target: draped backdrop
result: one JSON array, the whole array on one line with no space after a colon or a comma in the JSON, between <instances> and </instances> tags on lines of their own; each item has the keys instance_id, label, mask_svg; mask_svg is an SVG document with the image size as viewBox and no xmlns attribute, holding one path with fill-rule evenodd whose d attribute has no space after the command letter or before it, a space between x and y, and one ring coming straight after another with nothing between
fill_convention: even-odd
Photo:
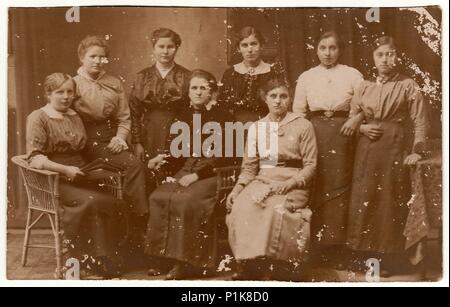
<instances>
[{"instance_id":1,"label":"draped backdrop","mask_svg":"<svg viewBox=\"0 0 450 307\"><path fill-rule=\"evenodd\" d=\"M149 36L156 27L168 27L178 32L183 41L177 56L177 62L189 69L203 68L212 72L219 78L228 65L237 63L240 59L235 47L235 32L244 25L252 25L260 29L267 41L263 56L268 62L280 61L285 69L288 81L295 88L295 81L302 72L318 64L315 48L318 36L325 31L334 30L340 34L345 46L340 62L357 68L367 79L374 75L371 44L376 37L385 34L395 38L400 59L399 69L416 80L423 92L428 104L432 126L432 137L441 138L441 120L442 98L441 85L441 12L438 7L402 8L380 8L379 13L379 22L369 22L366 16L368 8L296 8L262 9L190 8L82 7L80 14L80 23L67 23L64 18L67 8L49 8L43 9L17 8L9 10L8 106L8 162L11 156L25 153L25 117L33 110L45 104L42 94L42 80L48 74L59 70L74 75L79 64L76 51L79 41L88 34L109 35L112 53L108 70L112 74L120 77L128 91L135 73L152 63ZM22 227L24 223L26 203L26 196L16 168L8 163L8 227Z\"/></svg>"}]
</instances>

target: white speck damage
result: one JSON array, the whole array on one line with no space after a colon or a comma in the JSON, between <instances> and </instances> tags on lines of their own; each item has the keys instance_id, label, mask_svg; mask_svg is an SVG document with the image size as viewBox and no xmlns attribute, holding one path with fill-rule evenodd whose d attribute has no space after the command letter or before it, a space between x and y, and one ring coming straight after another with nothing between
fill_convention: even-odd
<instances>
[{"instance_id":1,"label":"white speck damage","mask_svg":"<svg viewBox=\"0 0 450 307\"><path fill-rule=\"evenodd\" d=\"M409 11L419 15L415 23L415 27L421 38L428 46L433 52L440 56L441 56L441 32L439 24L425 8L400 8L400 10L405 11Z\"/></svg>"}]
</instances>

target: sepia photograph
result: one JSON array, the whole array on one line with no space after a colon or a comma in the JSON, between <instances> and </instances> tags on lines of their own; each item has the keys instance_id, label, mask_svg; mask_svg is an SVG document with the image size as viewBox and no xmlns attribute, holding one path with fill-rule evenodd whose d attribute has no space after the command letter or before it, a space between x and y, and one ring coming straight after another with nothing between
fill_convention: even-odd
<instances>
[{"instance_id":1,"label":"sepia photograph","mask_svg":"<svg viewBox=\"0 0 450 307\"><path fill-rule=\"evenodd\" d=\"M7 8L4 69L6 78L5 107L4 202L5 280L10 281L34 281L92 280L128 282L204 281L231 284L240 281L301 285L324 283L440 283L446 277L448 232L446 193L443 154L448 119L444 115L445 80L443 58L447 54L448 35L440 2L427 6L373 7L290 6L270 7L192 6L187 1L185 6L103 5L71 6L15 6L11 2Z\"/></svg>"}]
</instances>

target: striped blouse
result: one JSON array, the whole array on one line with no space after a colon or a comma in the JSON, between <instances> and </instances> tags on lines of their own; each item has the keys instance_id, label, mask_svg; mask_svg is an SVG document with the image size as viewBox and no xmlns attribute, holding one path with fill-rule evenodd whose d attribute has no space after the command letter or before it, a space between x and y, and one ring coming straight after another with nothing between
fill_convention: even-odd
<instances>
[{"instance_id":1,"label":"striped blouse","mask_svg":"<svg viewBox=\"0 0 450 307\"><path fill-rule=\"evenodd\" d=\"M27 154L30 158L30 166L41 169L43 163L48 159L53 160L54 155L63 154L77 156L79 152L83 149L86 143L86 132L82 121L80 117L74 110L70 109L65 113L60 113L53 108L48 103L46 106L34 111L27 117L26 132L26 148Z\"/></svg>"}]
</instances>

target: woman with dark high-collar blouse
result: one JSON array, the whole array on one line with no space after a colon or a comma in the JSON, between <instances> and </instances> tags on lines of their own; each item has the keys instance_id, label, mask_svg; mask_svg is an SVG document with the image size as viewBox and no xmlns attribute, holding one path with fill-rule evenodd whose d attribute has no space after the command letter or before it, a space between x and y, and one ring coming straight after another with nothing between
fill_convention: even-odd
<instances>
[{"instance_id":1,"label":"woman with dark high-collar blouse","mask_svg":"<svg viewBox=\"0 0 450 307\"><path fill-rule=\"evenodd\" d=\"M132 124L132 142L134 145L135 154L143 161L147 161L161 153L164 148L169 135L170 125L179 112L185 105L183 102L187 96L188 90L188 79L191 71L175 63L175 58L178 50L181 44L181 38L177 33L169 29L163 28L159 28L153 32L151 41L153 45L153 54L156 60L156 64L141 71L137 74L130 97L130 105Z\"/></svg>"},{"instance_id":2,"label":"woman with dark high-collar blouse","mask_svg":"<svg viewBox=\"0 0 450 307\"><path fill-rule=\"evenodd\" d=\"M106 73L104 67L108 62L109 47L106 40L96 36L89 36L80 42L78 49L79 58L82 65L74 78L77 84L77 94L80 98L74 102L74 107L83 120L87 133L87 143L83 153L88 160L103 158L123 169L125 174L124 186L125 198L129 204L132 217L130 221L132 227L132 233L136 236L134 241L139 241L144 231L146 216L148 212L148 201L145 191L145 169L143 164L130 152L126 141L131 127L130 111L123 86L120 80Z\"/></svg>"},{"instance_id":3,"label":"woman with dark high-collar blouse","mask_svg":"<svg viewBox=\"0 0 450 307\"><path fill-rule=\"evenodd\" d=\"M26 145L30 166L34 168L48 170L60 173L61 177L59 184L60 200L60 215L65 238L70 242L70 256L78 258L81 262L83 255L93 256L97 261L105 263L100 270L96 271L105 277L112 277L116 274L109 265L111 258L117 255L120 224L120 214L125 206L123 202L108 194L95 189L95 184L83 181L84 173L80 170L87 162L81 154L87 142L86 131L81 118L71 107L75 96L75 83L71 76L61 73L54 73L46 77L44 84L45 94L48 100L48 105L32 112L27 118ZM95 268L91 262L91 268Z\"/></svg>"},{"instance_id":4,"label":"woman with dark high-collar blouse","mask_svg":"<svg viewBox=\"0 0 450 307\"><path fill-rule=\"evenodd\" d=\"M244 123L257 121L266 115L268 111L267 106L263 100L258 96L258 88L267 81L273 79L285 80L284 70L279 63L271 64L267 63L262 60L262 50L265 44L265 40L261 33L253 27L247 26L240 30L237 36L237 42L236 47L243 59L240 63L234 65L225 71L222 78L218 101L220 107L233 115L235 121Z\"/></svg>"},{"instance_id":5,"label":"woman with dark high-collar blouse","mask_svg":"<svg viewBox=\"0 0 450 307\"><path fill-rule=\"evenodd\" d=\"M204 271L213 269L215 265L215 251L216 245L214 232L215 227L213 215L216 201L216 189L217 181L213 169L218 166L220 158L214 156L208 157L206 152L198 153L194 151L194 139L203 131L195 129L194 116L202 119L200 125L213 122L221 126L223 114L209 104L217 89L216 79L211 73L201 70L194 70L189 80L189 91L190 107L183 112L172 124L179 123L189 128L189 132L184 131L183 137L188 138L190 146L185 147L189 156L176 158L174 153L169 151L171 147L171 140L175 140L175 135L168 139L166 147L168 156L163 159L156 158L151 160L152 168L164 167L165 160L172 168L175 164L179 166L172 182L162 183L150 196L150 215L146 240L145 253L152 257L148 274L154 276L166 273L165 279L183 279L191 277L200 276ZM205 141L206 134L201 138Z\"/></svg>"},{"instance_id":6,"label":"woman with dark high-collar blouse","mask_svg":"<svg viewBox=\"0 0 450 307\"><path fill-rule=\"evenodd\" d=\"M386 277L394 268L399 266L399 260L405 249L405 239L403 232L408 212L408 202L411 197L409 173L409 166L417 163L422 157L423 146L426 139L427 120L425 103L419 87L415 81L397 71L397 58L394 40L390 37L384 36L375 41L373 56L378 73L376 80L364 81L357 89L352 104L352 115L363 114L366 122L359 127L361 133L356 149L351 198L348 221L348 246L357 251L368 252L369 256L382 259L381 271ZM408 141L410 132L414 134L412 147ZM413 131L409 131L407 122L412 121Z\"/></svg>"}]
</instances>

